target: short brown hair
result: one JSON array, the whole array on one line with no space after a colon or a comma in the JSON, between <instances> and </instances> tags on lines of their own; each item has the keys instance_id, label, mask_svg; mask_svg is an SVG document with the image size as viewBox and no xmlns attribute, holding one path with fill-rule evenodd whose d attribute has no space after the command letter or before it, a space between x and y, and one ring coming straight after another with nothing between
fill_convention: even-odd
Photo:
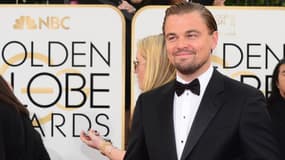
<instances>
[{"instance_id":1,"label":"short brown hair","mask_svg":"<svg viewBox=\"0 0 285 160\"><path fill-rule=\"evenodd\" d=\"M162 28L164 34L165 32L165 23L168 16L172 15L176 15L188 13L196 11L200 13L200 14L203 18L209 30L210 35L211 34L215 31L217 31L217 24L214 17L210 11L204 6L198 3L188 2L182 2L171 6L165 11L165 15Z\"/></svg>"}]
</instances>

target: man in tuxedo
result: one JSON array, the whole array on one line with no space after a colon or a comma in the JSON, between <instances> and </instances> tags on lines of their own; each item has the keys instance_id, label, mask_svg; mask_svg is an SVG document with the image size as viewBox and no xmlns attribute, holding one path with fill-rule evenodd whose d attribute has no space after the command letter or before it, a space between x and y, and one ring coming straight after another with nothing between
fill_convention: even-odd
<instances>
[{"instance_id":1,"label":"man in tuxedo","mask_svg":"<svg viewBox=\"0 0 285 160\"><path fill-rule=\"evenodd\" d=\"M125 160L279 160L280 153L272 133L270 117L266 109L266 104L264 96L259 90L229 78L223 75L213 68L210 57L212 50L216 47L218 39L217 25L213 16L210 11L200 4L192 3L183 3L174 5L167 9L163 24L163 29L168 57L177 70L177 79L161 87L142 94L138 98L133 119L133 123L131 135L125 158Z\"/></svg>"}]
</instances>

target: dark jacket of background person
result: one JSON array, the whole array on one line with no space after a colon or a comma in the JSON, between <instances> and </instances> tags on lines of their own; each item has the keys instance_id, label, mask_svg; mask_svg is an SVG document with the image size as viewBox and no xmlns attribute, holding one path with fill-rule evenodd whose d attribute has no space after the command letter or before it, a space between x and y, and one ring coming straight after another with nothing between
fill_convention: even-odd
<instances>
[{"instance_id":1,"label":"dark jacket of background person","mask_svg":"<svg viewBox=\"0 0 285 160\"><path fill-rule=\"evenodd\" d=\"M49 156L43 144L40 134L32 127L32 123L29 117L29 113L27 109L20 103L14 95L12 91L3 78L0 75L0 160L50 160Z\"/></svg>"},{"instance_id":2,"label":"dark jacket of background person","mask_svg":"<svg viewBox=\"0 0 285 160\"><path fill-rule=\"evenodd\" d=\"M282 158L280 159L284 160L285 158L285 99L280 96L281 97L271 97L270 102L268 102L268 109L271 116L272 122L273 130L275 133L275 134L280 146L281 154Z\"/></svg>"},{"instance_id":3,"label":"dark jacket of background person","mask_svg":"<svg viewBox=\"0 0 285 160\"><path fill-rule=\"evenodd\" d=\"M285 59L283 59L277 64L273 72L271 85L272 87L272 91L270 96L268 99L268 109L271 116L272 121L273 131L274 131L280 146L281 154L282 157L280 158L283 160L285 159L285 99L281 96L278 88L276 84L277 79L278 81L279 70L280 66L285 64ZM285 82L278 82L281 83L285 83Z\"/></svg>"}]
</instances>

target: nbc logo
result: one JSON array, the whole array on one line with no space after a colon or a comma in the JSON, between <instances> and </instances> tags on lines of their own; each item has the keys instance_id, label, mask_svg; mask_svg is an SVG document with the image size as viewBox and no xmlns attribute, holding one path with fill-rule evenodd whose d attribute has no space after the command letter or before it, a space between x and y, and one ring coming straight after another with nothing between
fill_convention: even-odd
<instances>
[{"instance_id":1,"label":"nbc logo","mask_svg":"<svg viewBox=\"0 0 285 160\"><path fill-rule=\"evenodd\" d=\"M45 28L48 29L56 30L59 29L63 29L67 30L71 28L65 23L71 18L67 16L66 16L62 18L54 16L48 16L44 18L40 17L37 19L35 19L29 16L20 16L20 17L16 19L14 24L13 27L14 29L19 30L25 30L23 29L32 30L40 30Z\"/></svg>"}]
</instances>

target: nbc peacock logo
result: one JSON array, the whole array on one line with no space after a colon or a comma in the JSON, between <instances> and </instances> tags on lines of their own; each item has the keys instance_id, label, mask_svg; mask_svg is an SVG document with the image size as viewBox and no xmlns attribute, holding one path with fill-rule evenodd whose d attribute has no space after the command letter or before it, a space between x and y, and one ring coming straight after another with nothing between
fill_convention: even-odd
<instances>
[{"instance_id":1,"label":"nbc peacock logo","mask_svg":"<svg viewBox=\"0 0 285 160\"><path fill-rule=\"evenodd\" d=\"M29 16L20 16L17 20L16 18L15 24L13 26L14 30L15 29L21 30L27 28L25 29L33 30L37 29L37 26L34 19Z\"/></svg>"}]
</instances>

